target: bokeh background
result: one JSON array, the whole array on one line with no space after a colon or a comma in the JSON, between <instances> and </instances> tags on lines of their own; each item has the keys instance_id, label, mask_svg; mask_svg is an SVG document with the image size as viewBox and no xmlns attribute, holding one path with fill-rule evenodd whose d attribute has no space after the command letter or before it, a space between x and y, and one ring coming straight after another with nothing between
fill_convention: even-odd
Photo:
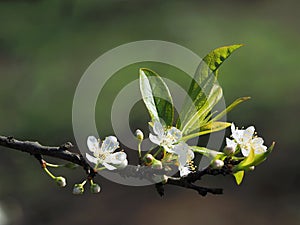
<instances>
[{"instance_id":1,"label":"bokeh background","mask_svg":"<svg viewBox=\"0 0 300 225\"><path fill-rule=\"evenodd\" d=\"M175 225L188 224L291 224L300 224L299 137L299 126L298 117L300 108L298 60L300 31L299 2L295 0L214 1L102 0L97 1L63 0L7 0L0 3L0 135L9 135L26 140L38 140L45 145L59 145L67 141L74 141L71 116L73 96L77 85L86 68L99 56L112 48L128 42L147 39L156 39L174 42L184 46L203 56L214 48L230 44L241 43L246 44L226 61L220 70L220 82L223 87L227 104L241 96L251 96L252 100L235 109L227 118L242 127L254 124L269 146L274 139L277 143L274 151L267 161L246 177L242 185L237 187L232 177L215 177L203 179L203 185L223 187L225 194L221 196L208 195L204 198L189 190L167 186L165 196L160 198L153 187L131 187L119 185L98 177L96 181L102 185L102 192L96 196L87 192L82 196L72 196L72 185L85 177L81 168L74 171L63 169L52 172L68 177L68 187L59 189L42 171L37 161L29 155L0 147L0 225L19 224L53 225L72 224L138 225L169 224ZM132 74L129 69L121 75L113 77L103 91L101 100L97 106L97 124L102 137L113 133L109 119L110 105L123 84L137 77L137 72ZM145 112L137 106L130 122L133 128L138 127L143 118Z\"/></svg>"}]
</instances>

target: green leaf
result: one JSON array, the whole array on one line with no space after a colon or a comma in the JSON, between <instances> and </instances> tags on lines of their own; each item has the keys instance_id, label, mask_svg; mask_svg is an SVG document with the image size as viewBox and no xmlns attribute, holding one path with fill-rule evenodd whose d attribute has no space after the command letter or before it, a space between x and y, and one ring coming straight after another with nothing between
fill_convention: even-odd
<instances>
[{"instance_id":1,"label":"green leaf","mask_svg":"<svg viewBox=\"0 0 300 225\"><path fill-rule=\"evenodd\" d=\"M203 60L208 65L209 69L215 73L217 76L218 70L218 69L221 65L232 53L243 45L239 44L235 45L233 45L221 47L214 50L204 57Z\"/></svg>"},{"instance_id":2,"label":"green leaf","mask_svg":"<svg viewBox=\"0 0 300 225\"><path fill-rule=\"evenodd\" d=\"M167 126L172 126L174 115L173 101L169 90L167 86L163 80L158 74L151 70L144 68L139 69L140 79L140 88L142 95L143 100L150 115L152 121L160 121L162 118Z\"/></svg>"},{"instance_id":3,"label":"green leaf","mask_svg":"<svg viewBox=\"0 0 300 225\"><path fill-rule=\"evenodd\" d=\"M230 126L231 126L231 123L225 122L218 121L214 122L210 122L205 125L206 126L201 127L201 131L199 132L193 133L182 137L181 139L182 141L186 141L193 138L207 134L219 131L225 129Z\"/></svg>"},{"instance_id":4,"label":"green leaf","mask_svg":"<svg viewBox=\"0 0 300 225\"><path fill-rule=\"evenodd\" d=\"M177 127L181 130L186 129L184 130L189 130L188 128L193 121L198 120L200 124L201 122L199 115L203 115L198 111L206 111L207 105L208 107L207 99L209 95L212 95L211 91L215 83L215 77L212 73L209 77L208 75L201 83L198 79L199 84L194 80L196 80L194 77L194 79L191 84L181 112L180 115L180 120L177 121ZM200 71L202 67L207 67L206 63L201 62L199 69ZM195 76L199 73L202 73L198 71L197 71Z\"/></svg>"},{"instance_id":5,"label":"green leaf","mask_svg":"<svg viewBox=\"0 0 300 225\"><path fill-rule=\"evenodd\" d=\"M184 135L189 134L195 131L199 131L206 130L206 128L205 127L211 118L210 115L211 115L211 111L213 108L223 96L222 88L219 85L215 84L211 90L211 92L206 100L205 104L194 114L182 129L183 136Z\"/></svg>"},{"instance_id":6,"label":"green leaf","mask_svg":"<svg viewBox=\"0 0 300 225\"><path fill-rule=\"evenodd\" d=\"M255 157L254 149L252 148L250 151L248 156L236 166L233 169L233 171L237 171L244 170L248 168L253 165L253 164Z\"/></svg>"},{"instance_id":7,"label":"green leaf","mask_svg":"<svg viewBox=\"0 0 300 225\"><path fill-rule=\"evenodd\" d=\"M211 121L215 121L222 118L224 116L234 108L240 104L250 99L250 97L242 97L237 99L224 110L213 118Z\"/></svg>"},{"instance_id":8,"label":"green leaf","mask_svg":"<svg viewBox=\"0 0 300 225\"><path fill-rule=\"evenodd\" d=\"M142 96L142 98L150 115L152 121L159 121L159 118L155 103L153 95L151 86L149 81L146 75L140 69L140 89Z\"/></svg>"},{"instance_id":9,"label":"green leaf","mask_svg":"<svg viewBox=\"0 0 300 225\"><path fill-rule=\"evenodd\" d=\"M243 179L244 175L244 171L242 169L241 171L235 172L233 175L237 184L240 185Z\"/></svg>"},{"instance_id":10,"label":"green leaf","mask_svg":"<svg viewBox=\"0 0 300 225\"><path fill-rule=\"evenodd\" d=\"M205 120L214 105L219 101L222 96L222 89L217 84L216 79L217 71L221 64L237 49L243 45L232 45L219 48L214 50L204 57L204 58L200 63L193 80L189 88L188 95L183 106L182 111L180 114L180 120L177 121L177 126L181 131L182 129L184 134L190 134L194 129L199 129Z\"/></svg>"},{"instance_id":11,"label":"green leaf","mask_svg":"<svg viewBox=\"0 0 300 225\"><path fill-rule=\"evenodd\" d=\"M272 151L275 145L275 142L273 142L271 146L268 148L266 152L259 154L254 154L254 150L251 150L249 156L247 157L240 163L235 167L234 166L233 171L248 170L249 170L250 167L259 165L260 164L266 160L268 156Z\"/></svg>"}]
</instances>

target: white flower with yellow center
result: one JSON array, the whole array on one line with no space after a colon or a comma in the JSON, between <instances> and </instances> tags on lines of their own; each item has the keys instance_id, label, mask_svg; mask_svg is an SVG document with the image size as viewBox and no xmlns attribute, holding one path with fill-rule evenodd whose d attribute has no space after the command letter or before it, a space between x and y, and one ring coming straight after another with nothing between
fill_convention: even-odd
<instances>
[{"instance_id":1,"label":"white flower with yellow center","mask_svg":"<svg viewBox=\"0 0 300 225\"><path fill-rule=\"evenodd\" d=\"M167 129L164 129L164 128L160 122L154 122L153 129L154 134L150 133L149 138L153 143L163 147L167 152L171 153L175 153L173 149L176 143L178 143L182 136L182 132L178 129L174 127L171 127Z\"/></svg>"},{"instance_id":2,"label":"white flower with yellow center","mask_svg":"<svg viewBox=\"0 0 300 225\"><path fill-rule=\"evenodd\" d=\"M95 164L95 169L97 169L99 165L103 165L106 169L110 170L114 170L118 168L122 168L126 167L128 163L127 158L127 156L125 152L118 152L114 153L115 150L119 148L119 142L118 142L116 137L112 136L106 137L102 144L100 140L98 140L93 136L89 136L87 140L87 145L89 149L93 154L93 155L86 153L86 158L91 162Z\"/></svg>"},{"instance_id":3,"label":"white flower with yellow center","mask_svg":"<svg viewBox=\"0 0 300 225\"><path fill-rule=\"evenodd\" d=\"M226 141L227 147L231 147L235 150L237 146L239 146L243 155L248 156L250 152L251 149L253 149L255 154L259 154L263 153L267 151L267 147L263 145L264 141L261 137L254 136L255 128L251 126L244 130L242 129L240 130L236 128L232 122L231 128L232 136L234 140L231 140L227 138Z\"/></svg>"},{"instance_id":4,"label":"white flower with yellow center","mask_svg":"<svg viewBox=\"0 0 300 225\"><path fill-rule=\"evenodd\" d=\"M172 127L165 129L160 122L154 122L153 129L154 134L150 133L149 138L152 142L158 145L163 147L167 152L175 154L178 156L178 162L179 166L178 167L180 172L180 176L184 176L191 172L190 169L189 165L192 161L194 157L194 153L186 143L179 141L182 137L182 132L178 129L176 127Z\"/></svg>"}]
</instances>

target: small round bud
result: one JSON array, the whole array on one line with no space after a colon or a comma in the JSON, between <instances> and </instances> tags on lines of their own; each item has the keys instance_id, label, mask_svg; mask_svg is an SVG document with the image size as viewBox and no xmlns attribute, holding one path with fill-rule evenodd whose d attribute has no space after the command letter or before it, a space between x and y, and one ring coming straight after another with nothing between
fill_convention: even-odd
<instances>
[{"instance_id":1,"label":"small round bud","mask_svg":"<svg viewBox=\"0 0 300 225\"><path fill-rule=\"evenodd\" d=\"M83 184L75 184L73 188L73 189L72 193L76 195L83 194L84 190Z\"/></svg>"},{"instance_id":2,"label":"small round bud","mask_svg":"<svg viewBox=\"0 0 300 225\"><path fill-rule=\"evenodd\" d=\"M146 166L147 165L152 165L155 159L151 154L146 154L144 158Z\"/></svg>"},{"instance_id":3,"label":"small round bud","mask_svg":"<svg viewBox=\"0 0 300 225\"><path fill-rule=\"evenodd\" d=\"M141 141L144 139L144 135L143 132L139 129L137 129L135 133L137 139Z\"/></svg>"},{"instance_id":4,"label":"small round bud","mask_svg":"<svg viewBox=\"0 0 300 225\"><path fill-rule=\"evenodd\" d=\"M61 187L65 187L66 185L66 179L64 177L60 176L58 177L56 177L55 180L56 184Z\"/></svg>"},{"instance_id":5,"label":"small round bud","mask_svg":"<svg viewBox=\"0 0 300 225\"><path fill-rule=\"evenodd\" d=\"M231 155L236 151L231 147L226 146L223 150L223 152L227 155Z\"/></svg>"},{"instance_id":6,"label":"small round bud","mask_svg":"<svg viewBox=\"0 0 300 225\"><path fill-rule=\"evenodd\" d=\"M224 166L224 162L221 160L218 159L214 160L211 164L212 168L216 169L220 169Z\"/></svg>"},{"instance_id":7,"label":"small round bud","mask_svg":"<svg viewBox=\"0 0 300 225\"><path fill-rule=\"evenodd\" d=\"M101 190L101 188L98 184L94 183L92 185L91 183L90 189L91 193L99 193Z\"/></svg>"}]
</instances>

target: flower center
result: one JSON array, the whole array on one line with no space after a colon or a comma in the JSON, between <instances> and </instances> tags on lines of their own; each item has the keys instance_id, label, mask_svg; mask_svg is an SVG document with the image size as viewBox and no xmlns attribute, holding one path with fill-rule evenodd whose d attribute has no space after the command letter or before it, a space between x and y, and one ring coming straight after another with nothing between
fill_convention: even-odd
<instances>
[{"instance_id":1,"label":"flower center","mask_svg":"<svg viewBox=\"0 0 300 225\"><path fill-rule=\"evenodd\" d=\"M107 157L109 153L99 153L99 154L98 158L102 161L106 161L105 160Z\"/></svg>"}]
</instances>

